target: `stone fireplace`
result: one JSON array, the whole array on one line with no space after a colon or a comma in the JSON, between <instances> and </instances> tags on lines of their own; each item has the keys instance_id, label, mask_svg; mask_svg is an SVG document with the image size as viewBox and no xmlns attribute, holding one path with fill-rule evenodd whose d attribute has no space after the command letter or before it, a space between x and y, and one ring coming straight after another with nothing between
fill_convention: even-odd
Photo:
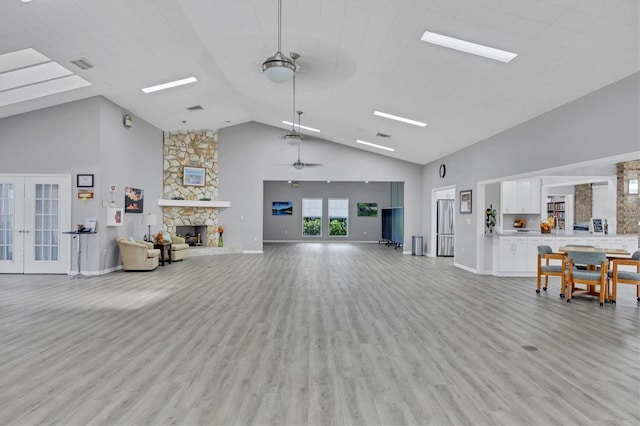
<instances>
[{"instance_id":1,"label":"stone fireplace","mask_svg":"<svg viewBox=\"0 0 640 426\"><path fill-rule=\"evenodd\" d=\"M209 247L217 246L218 207L212 206L213 202L218 200L217 147L217 134L212 130L193 130L186 132L165 132L164 137L163 149L164 161L164 179L163 200L176 203L169 204L165 203L163 209L163 225L166 230L183 236L188 233L192 236L200 235L200 245ZM183 173L184 167L194 167L204 169L204 185L189 185L183 181ZM181 231L181 227L189 227L189 230Z\"/></svg>"}]
</instances>

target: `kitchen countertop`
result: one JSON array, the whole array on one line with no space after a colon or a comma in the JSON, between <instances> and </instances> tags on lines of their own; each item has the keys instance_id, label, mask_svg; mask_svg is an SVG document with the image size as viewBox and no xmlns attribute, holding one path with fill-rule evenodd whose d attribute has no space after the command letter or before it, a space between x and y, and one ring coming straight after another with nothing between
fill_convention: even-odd
<instances>
[{"instance_id":1,"label":"kitchen countertop","mask_svg":"<svg viewBox=\"0 0 640 426\"><path fill-rule=\"evenodd\" d=\"M632 234L598 234L590 233L587 231L571 231L559 230L555 232L547 233L542 233L538 230L516 231L518 230L503 230L505 231L490 233L485 233L485 236L489 237L498 236L496 237L505 236L532 237L538 237L542 236L547 237L593 237L597 238L612 237L626 237L635 236Z\"/></svg>"}]
</instances>

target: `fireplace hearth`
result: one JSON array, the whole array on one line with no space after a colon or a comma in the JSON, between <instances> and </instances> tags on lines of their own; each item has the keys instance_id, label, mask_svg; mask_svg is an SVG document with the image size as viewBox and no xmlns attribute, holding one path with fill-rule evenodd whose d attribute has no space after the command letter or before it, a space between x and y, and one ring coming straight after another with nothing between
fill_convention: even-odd
<instances>
[{"instance_id":1,"label":"fireplace hearth","mask_svg":"<svg viewBox=\"0 0 640 426\"><path fill-rule=\"evenodd\" d=\"M185 238L185 242L191 246L199 246L204 243L206 246L207 236L207 227L202 225L203 226L176 226L176 234L181 237Z\"/></svg>"}]
</instances>

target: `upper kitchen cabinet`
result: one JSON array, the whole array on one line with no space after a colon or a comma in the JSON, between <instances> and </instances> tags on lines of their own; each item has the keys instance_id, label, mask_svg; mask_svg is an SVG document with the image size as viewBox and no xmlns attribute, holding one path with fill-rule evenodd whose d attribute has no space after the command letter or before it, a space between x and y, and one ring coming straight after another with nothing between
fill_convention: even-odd
<instances>
[{"instance_id":1,"label":"upper kitchen cabinet","mask_svg":"<svg viewBox=\"0 0 640 426\"><path fill-rule=\"evenodd\" d=\"M501 200L502 212L508 214L518 214L522 213L539 214L541 210L541 179L522 179L515 181L505 181L501 183Z\"/></svg>"}]
</instances>

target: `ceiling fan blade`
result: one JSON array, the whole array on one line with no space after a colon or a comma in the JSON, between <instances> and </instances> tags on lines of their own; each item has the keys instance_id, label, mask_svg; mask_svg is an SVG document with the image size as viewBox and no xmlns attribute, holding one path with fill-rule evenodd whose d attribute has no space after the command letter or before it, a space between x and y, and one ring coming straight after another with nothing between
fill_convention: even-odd
<instances>
[{"instance_id":1,"label":"ceiling fan blade","mask_svg":"<svg viewBox=\"0 0 640 426\"><path fill-rule=\"evenodd\" d=\"M324 166L324 164L318 163L304 163L305 167L319 167Z\"/></svg>"}]
</instances>

